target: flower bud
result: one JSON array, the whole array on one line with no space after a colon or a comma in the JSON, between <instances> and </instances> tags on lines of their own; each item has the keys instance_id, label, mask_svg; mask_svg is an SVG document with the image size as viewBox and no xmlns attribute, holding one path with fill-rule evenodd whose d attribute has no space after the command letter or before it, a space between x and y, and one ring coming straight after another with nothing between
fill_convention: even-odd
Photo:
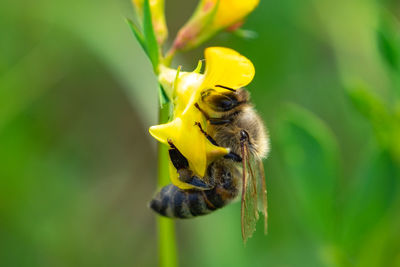
<instances>
[{"instance_id":1,"label":"flower bud","mask_svg":"<svg viewBox=\"0 0 400 267\"><path fill-rule=\"evenodd\" d=\"M201 0L194 14L179 32L174 42L174 50L183 50L192 48L202 43L219 31L225 29L234 29L241 26L246 16L255 9L259 2L259 0Z\"/></svg>"}]
</instances>

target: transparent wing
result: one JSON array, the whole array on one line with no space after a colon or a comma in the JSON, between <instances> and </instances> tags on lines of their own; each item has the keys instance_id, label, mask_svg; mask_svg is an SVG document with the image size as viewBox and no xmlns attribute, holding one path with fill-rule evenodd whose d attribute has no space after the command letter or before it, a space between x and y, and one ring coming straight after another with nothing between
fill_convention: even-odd
<instances>
[{"instance_id":1,"label":"transparent wing","mask_svg":"<svg viewBox=\"0 0 400 267\"><path fill-rule=\"evenodd\" d=\"M266 185L264 175L264 171L261 159L255 155L250 154L246 143L244 143L241 148L242 152L242 200L241 211L242 237L245 243L252 235L256 228L256 224L259 218L259 211L263 214L265 223L264 227L266 233L267 227L267 206Z\"/></svg>"},{"instance_id":2,"label":"transparent wing","mask_svg":"<svg viewBox=\"0 0 400 267\"><path fill-rule=\"evenodd\" d=\"M254 171L254 175L256 179L257 185L258 207L258 211L263 214L262 215L264 218L264 229L265 235L267 232L267 225L268 227L267 221L268 217L267 208L267 193L266 182L264 173L264 169L262 159L257 156L252 156L254 157L250 157L250 163L253 167L252 168Z\"/></svg>"}]
</instances>

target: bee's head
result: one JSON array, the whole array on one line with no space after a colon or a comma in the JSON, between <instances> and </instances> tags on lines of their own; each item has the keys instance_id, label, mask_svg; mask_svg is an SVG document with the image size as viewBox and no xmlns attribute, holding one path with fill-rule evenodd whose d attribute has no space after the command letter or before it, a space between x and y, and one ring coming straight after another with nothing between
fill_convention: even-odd
<instances>
[{"instance_id":1,"label":"bee's head","mask_svg":"<svg viewBox=\"0 0 400 267\"><path fill-rule=\"evenodd\" d=\"M241 88L237 90L233 90L229 88L228 89L221 87L226 90L222 90L221 91L219 87L218 90L212 89L207 89L202 92L201 96L201 100L203 103L205 105L214 112L220 113L229 112L236 110L240 106L247 103L249 99L249 93L245 89Z\"/></svg>"}]
</instances>

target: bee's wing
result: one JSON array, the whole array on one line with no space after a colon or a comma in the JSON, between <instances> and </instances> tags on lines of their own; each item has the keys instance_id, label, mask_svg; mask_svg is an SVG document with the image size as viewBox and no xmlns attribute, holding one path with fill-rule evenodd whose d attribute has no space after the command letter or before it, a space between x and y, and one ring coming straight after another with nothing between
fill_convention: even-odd
<instances>
[{"instance_id":1,"label":"bee's wing","mask_svg":"<svg viewBox=\"0 0 400 267\"><path fill-rule=\"evenodd\" d=\"M263 213L265 225L264 226L266 233L267 227L267 206L266 185L264 175L264 171L261 159L255 155L249 153L248 145L244 143L241 148L242 152L242 189L241 212L242 236L244 243L250 237L251 237L256 227L256 223L259 218L259 211Z\"/></svg>"},{"instance_id":2,"label":"bee's wing","mask_svg":"<svg viewBox=\"0 0 400 267\"><path fill-rule=\"evenodd\" d=\"M268 217L267 208L267 193L266 182L264 173L264 169L262 159L256 156L250 158L253 169L256 172L254 173L256 180L257 184L258 206L258 211L261 212L264 218L264 232L266 235L267 231L267 221Z\"/></svg>"}]
</instances>

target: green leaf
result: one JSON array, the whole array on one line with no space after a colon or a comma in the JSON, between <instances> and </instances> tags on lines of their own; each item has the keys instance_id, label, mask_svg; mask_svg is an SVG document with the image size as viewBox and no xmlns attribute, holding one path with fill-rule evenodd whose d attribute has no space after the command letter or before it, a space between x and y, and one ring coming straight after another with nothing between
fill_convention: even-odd
<instances>
[{"instance_id":1,"label":"green leaf","mask_svg":"<svg viewBox=\"0 0 400 267\"><path fill-rule=\"evenodd\" d=\"M399 67L398 52L396 51L397 47L392 43L388 34L381 29L378 29L377 34L378 44L379 50L381 53L381 55L388 65L394 69L398 71Z\"/></svg>"},{"instance_id":2,"label":"green leaf","mask_svg":"<svg viewBox=\"0 0 400 267\"><path fill-rule=\"evenodd\" d=\"M309 228L311 232L319 234L320 237L332 237L335 220L335 210L334 210L336 182L338 178L339 157L336 139L325 123L308 111L296 105L290 104L285 106L280 115L278 131L276 138L279 143L279 149L282 154L288 186L292 196L293 209Z\"/></svg>"},{"instance_id":3,"label":"green leaf","mask_svg":"<svg viewBox=\"0 0 400 267\"><path fill-rule=\"evenodd\" d=\"M400 140L399 136L400 132L400 124L399 115L392 109L379 97L370 92L365 86L357 86L346 91L350 99L356 108L369 122L374 131L375 137L381 148L386 150L391 151L393 158L399 162L400 162Z\"/></svg>"},{"instance_id":4,"label":"green leaf","mask_svg":"<svg viewBox=\"0 0 400 267\"><path fill-rule=\"evenodd\" d=\"M389 115L386 106L378 96L374 95L367 89L364 86L360 85L349 89L346 91L350 99L355 107L358 111L372 122L379 121L383 118L387 118Z\"/></svg>"},{"instance_id":5,"label":"green leaf","mask_svg":"<svg viewBox=\"0 0 400 267\"><path fill-rule=\"evenodd\" d=\"M376 227L365 236L366 240L362 244L361 250L358 254L358 263L354 266L360 267L367 266L371 267L374 266L378 267L383 266L400 266L400 248L399 244L400 228L400 213L395 211L400 210L400 203L397 203L387 215L382 218L380 223L376 225Z\"/></svg>"},{"instance_id":6,"label":"green leaf","mask_svg":"<svg viewBox=\"0 0 400 267\"><path fill-rule=\"evenodd\" d=\"M388 216L398 213L394 212L399 209L394 206L399 203L396 198L399 194L399 168L392 159L390 153L375 148L370 150L369 154L358 171L355 178L351 184L351 186L343 200L345 204L341 209L342 223L340 233L341 246L348 252L350 257L354 257L362 245L367 245L373 232ZM370 244L375 247L376 243ZM385 265L376 265L380 267Z\"/></svg>"},{"instance_id":7,"label":"green leaf","mask_svg":"<svg viewBox=\"0 0 400 267\"><path fill-rule=\"evenodd\" d=\"M180 66L182 65L178 66L177 71L173 84L173 91L175 91L177 87L179 79L179 77L182 66Z\"/></svg>"},{"instance_id":8,"label":"green leaf","mask_svg":"<svg viewBox=\"0 0 400 267\"><path fill-rule=\"evenodd\" d=\"M353 88L346 90L349 97L355 107L370 123L381 146L390 149L391 144L393 143L392 136L393 128L396 122L388 109L387 105L377 96L372 93L367 89L363 86L357 86Z\"/></svg>"},{"instance_id":9,"label":"green leaf","mask_svg":"<svg viewBox=\"0 0 400 267\"><path fill-rule=\"evenodd\" d=\"M129 19L127 18L125 19L136 39L139 43L146 54L149 56L148 52L146 48L146 43L143 35L133 22Z\"/></svg>"},{"instance_id":10,"label":"green leaf","mask_svg":"<svg viewBox=\"0 0 400 267\"><path fill-rule=\"evenodd\" d=\"M239 28L235 30L232 33L237 36L244 39L251 40L249 39L254 39L258 38L258 33L254 31L250 30L248 30Z\"/></svg>"},{"instance_id":11,"label":"green leaf","mask_svg":"<svg viewBox=\"0 0 400 267\"><path fill-rule=\"evenodd\" d=\"M150 60L156 73L158 72L157 70L159 62L159 49L152 22L152 17L150 7L149 0L144 0L143 7L143 26L144 38Z\"/></svg>"},{"instance_id":12,"label":"green leaf","mask_svg":"<svg viewBox=\"0 0 400 267\"><path fill-rule=\"evenodd\" d=\"M400 36L398 30L399 26L397 21L389 13L385 13L381 15L381 20L377 32L377 40L380 53L382 57L389 66L395 71L400 72Z\"/></svg>"},{"instance_id":13,"label":"green leaf","mask_svg":"<svg viewBox=\"0 0 400 267\"><path fill-rule=\"evenodd\" d=\"M169 103L169 99L164 89L160 83L159 86L159 98L160 108L163 108L165 104Z\"/></svg>"}]
</instances>

